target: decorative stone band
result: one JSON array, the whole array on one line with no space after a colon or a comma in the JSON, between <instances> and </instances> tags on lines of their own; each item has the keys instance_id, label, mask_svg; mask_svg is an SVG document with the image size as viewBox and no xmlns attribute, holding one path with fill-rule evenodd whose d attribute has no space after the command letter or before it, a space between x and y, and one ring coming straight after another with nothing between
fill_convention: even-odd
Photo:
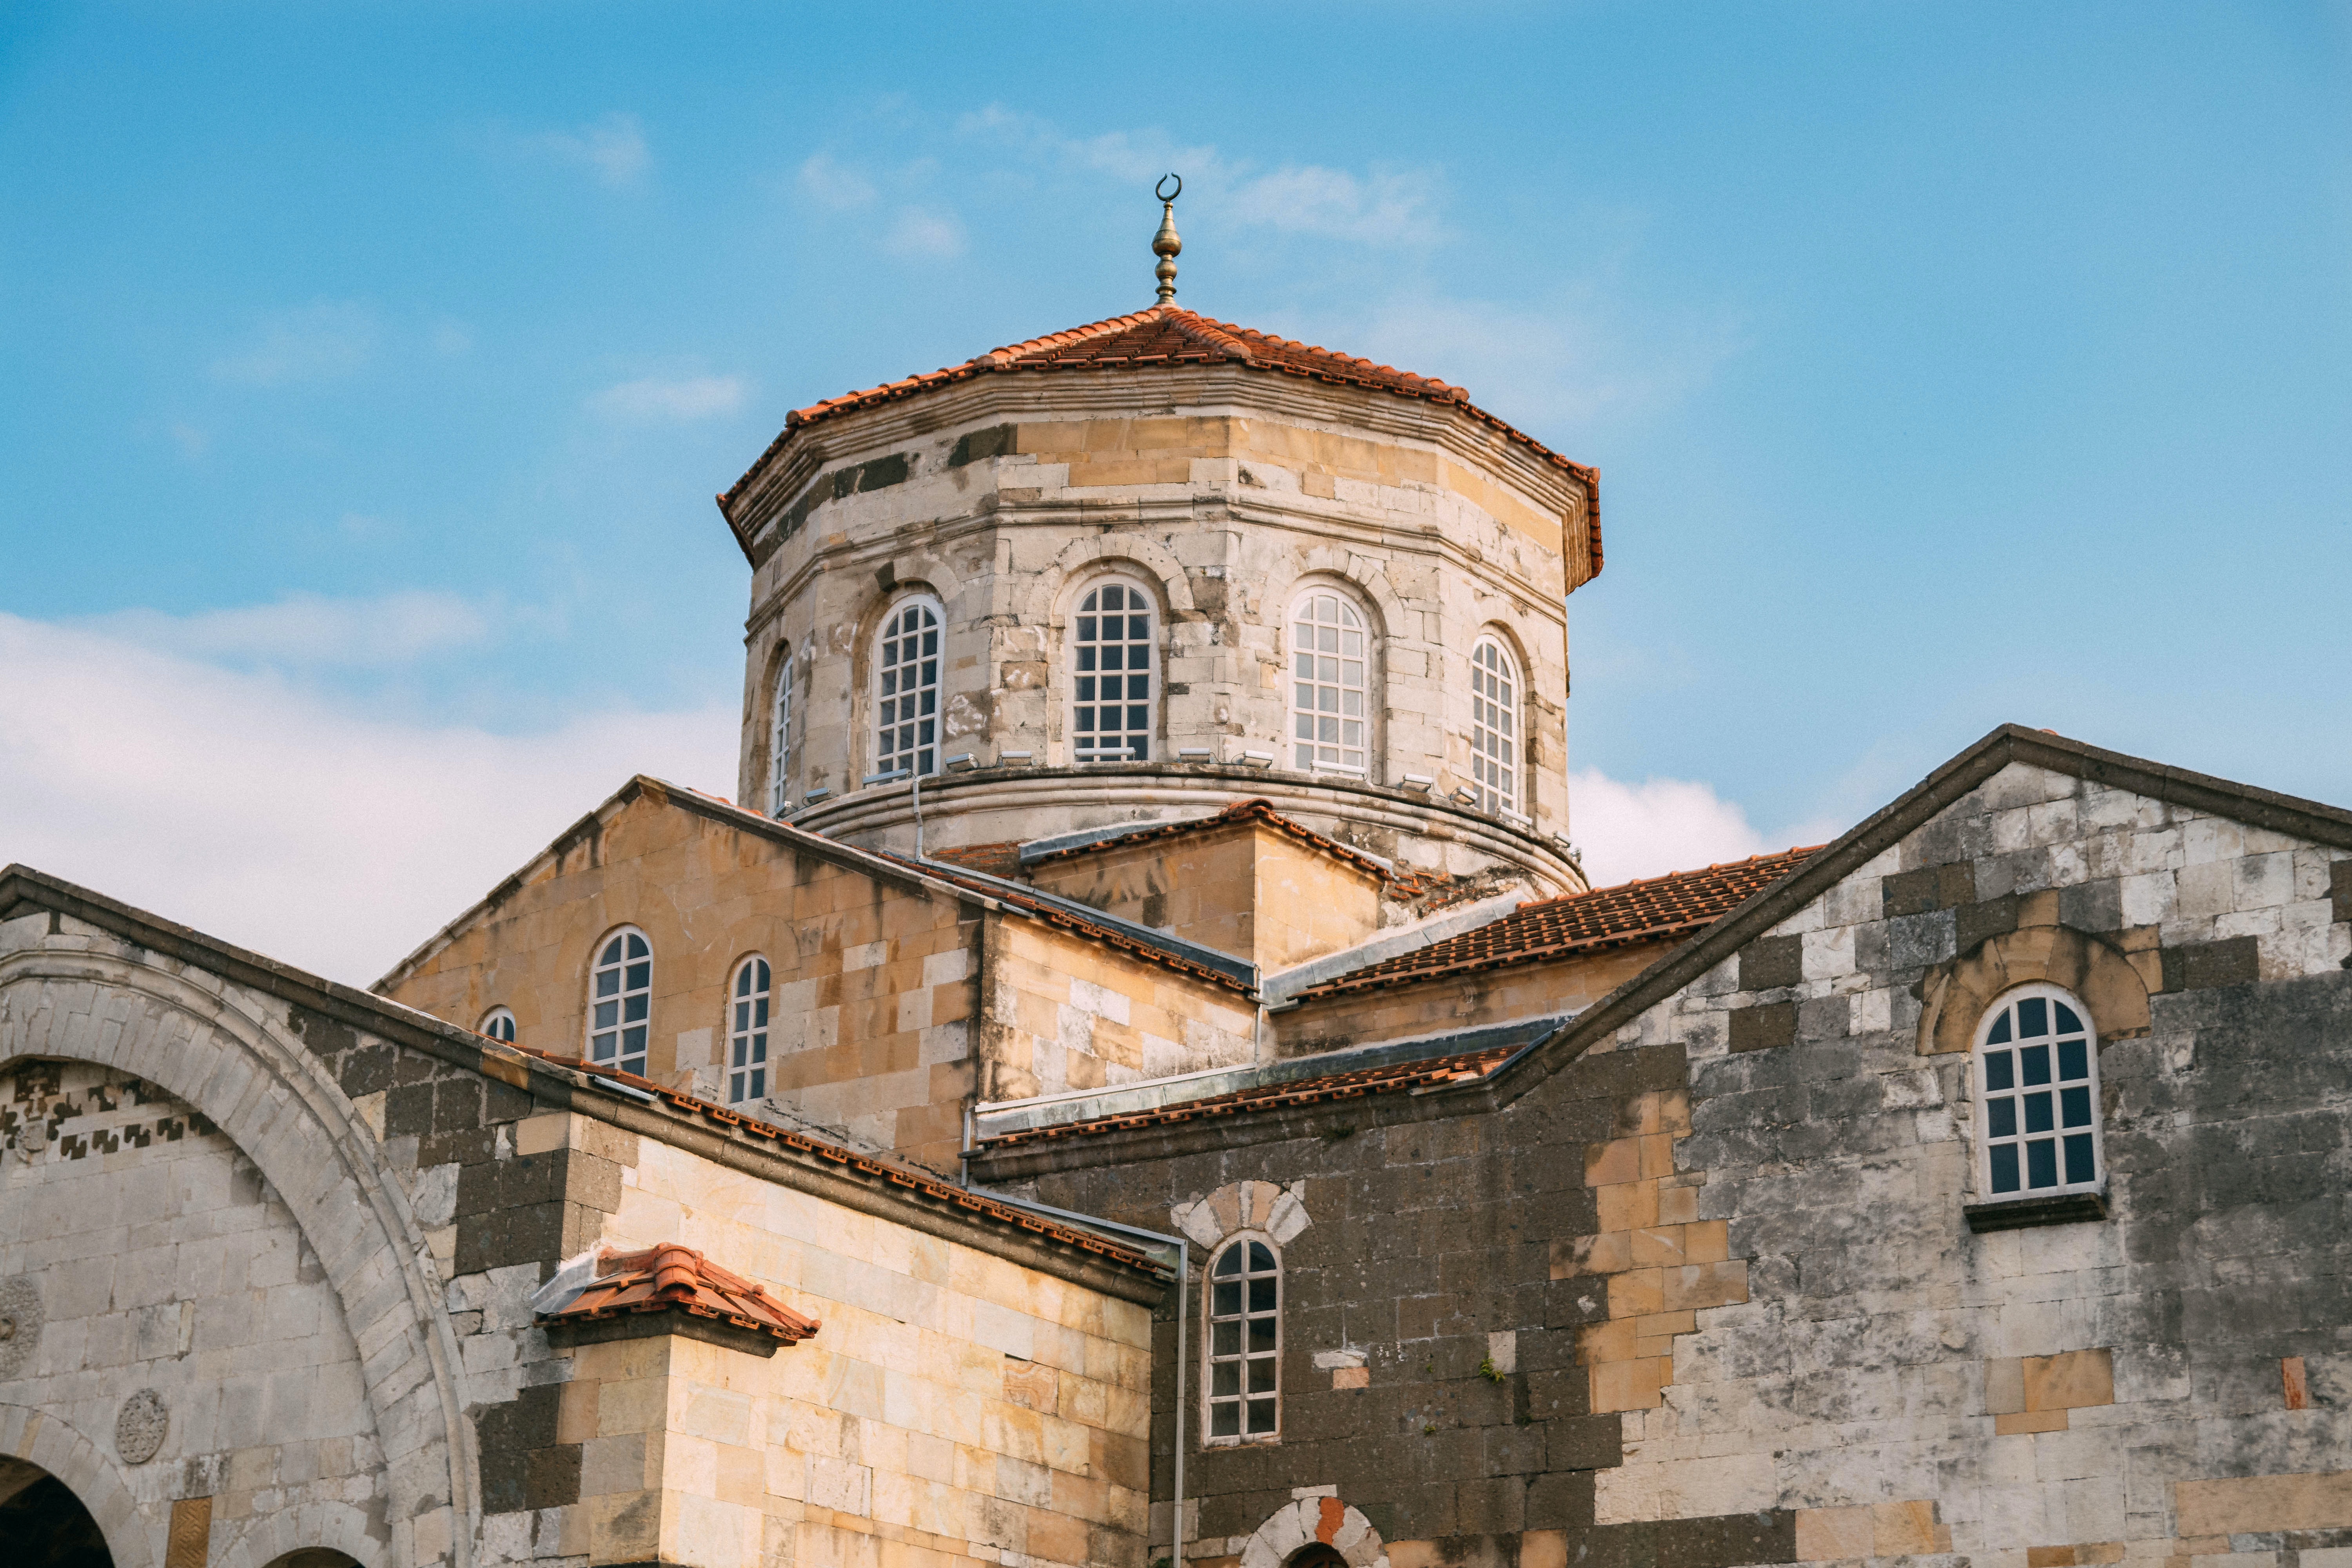
<instances>
[{"instance_id":1,"label":"decorative stone band","mask_svg":"<svg viewBox=\"0 0 2352 1568\"><path fill-rule=\"evenodd\" d=\"M653 1314L681 1313L687 1322L734 1330L724 1341L765 1355L815 1335L822 1323L790 1308L757 1285L708 1260L701 1253L677 1244L663 1244L638 1252L601 1254L587 1269L575 1264L563 1269L535 1303L538 1321L555 1338L583 1341L648 1331L673 1331L646 1321ZM595 1330L608 1324L618 1332L609 1335Z\"/></svg>"}]
</instances>

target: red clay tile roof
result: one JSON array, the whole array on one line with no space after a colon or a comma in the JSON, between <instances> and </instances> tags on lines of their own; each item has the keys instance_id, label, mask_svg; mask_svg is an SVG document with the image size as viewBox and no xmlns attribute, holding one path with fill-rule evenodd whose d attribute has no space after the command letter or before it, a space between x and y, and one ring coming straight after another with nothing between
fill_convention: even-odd
<instances>
[{"instance_id":1,"label":"red clay tile roof","mask_svg":"<svg viewBox=\"0 0 2352 1568\"><path fill-rule=\"evenodd\" d=\"M735 500L796 430L853 410L877 406L989 374L1152 369L1188 364L1225 363L1454 405L1547 461L1577 476L1587 489L1592 571L1601 570L1597 469L1570 460L1475 405L1463 388L1344 353L1217 321L1172 305L1162 305L991 351L964 363L822 401L788 414L784 429L746 474L719 498L722 510Z\"/></svg>"},{"instance_id":2,"label":"red clay tile roof","mask_svg":"<svg viewBox=\"0 0 2352 1568\"><path fill-rule=\"evenodd\" d=\"M708 1260L703 1254L676 1244L663 1244L636 1253L608 1255L598 1259L598 1277L567 1305L553 1312L539 1314L541 1323L566 1323L612 1319L632 1314L675 1310L728 1322L792 1344L814 1336L821 1327L820 1321L799 1313L755 1284Z\"/></svg>"},{"instance_id":3,"label":"red clay tile roof","mask_svg":"<svg viewBox=\"0 0 2352 1568\"><path fill-rule=\"evenodd\" d=\"M1360 1069L1318 1078L1271 1084L1197 1100L1081 1121L1018 1130L980 1141L980 1147L994 1150L1065 1138L1153 1126L1400 1091L1446 1083L1473 1081L1486 1075L1522 1047L1499 1046L1457 1055Z\"/></svg>"},{"instance_id":4,"label":"red clay tile roof","mask_svg":"<svg viewBox=\"0 0 2352 1568\"><path fill-rule=\"evenodd\" d=\"M986 874L1016 880L1020 874L1020 840L1008 840L955 847L936 848L929 851L930 858Z\"/></svg>"},{"instance_id":5,"label":"red clay tile roof","mask_svg":"<svg viewBox=\"0 0 2352 1568\"><path fill-rule=\"evenodd\" d=\"M1673 940L1694 934L1801 865L1818 847L1799 848L1526 904L1498 921L1302 991L1303 1000L1379 988L1651 941Z\"/></svg>"},{"instance_id":6,"label":"red clay tile roof","mask_svg":"<svg viewBox=\"0 0 2352 1568\"><path fill-rule=\"evenodd\" d=\"M1051 852L1029 863L1033 866L1126 847L1145 840L1181 837L1253 820L1262 822L1312 847L1392 886L1400 897L1415 897L1422 889L1418 879L1395 873L1381 863L1280 814L1268 799L1255 798L1236 804L1207 816L1164 823L1140 825L1131 832Z\"/></svg>"}]
</instances>

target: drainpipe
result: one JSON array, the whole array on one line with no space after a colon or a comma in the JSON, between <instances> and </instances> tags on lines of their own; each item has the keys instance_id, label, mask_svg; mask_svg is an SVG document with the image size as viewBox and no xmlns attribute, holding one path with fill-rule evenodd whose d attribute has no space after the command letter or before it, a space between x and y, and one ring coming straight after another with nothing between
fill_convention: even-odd
<instances>
[{"instance_id":1,"label":"drainpipe","mask_svg":"<svg viewBox=\"0 0 2352 1568\"><path fill-rule=\"evenodd\" d=\"M1045 1205L972 1184L966 1176L965 1188L1006 1204L1081 1226L1112 1231L1175 1247L1178 1254L1179 1303L1177 1328L1173 1435L1173 1497L1171 1510L1171 1568L1183 1568L1185 1425L1185 1386L1189 1286L1189 1243L1187 1238Z\"/></svg>"}]
</instances>

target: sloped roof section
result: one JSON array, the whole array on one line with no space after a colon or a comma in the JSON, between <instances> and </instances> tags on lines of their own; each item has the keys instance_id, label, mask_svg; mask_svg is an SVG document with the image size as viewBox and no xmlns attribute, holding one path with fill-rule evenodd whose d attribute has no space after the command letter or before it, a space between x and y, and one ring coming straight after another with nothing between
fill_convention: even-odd
<instances>
[{"instance_id":1,"label":"sloped roof section","mask_svg":"<svg viewBox=\"0 0 2352 1568\"><path fill-rule=\"evenodd\" d=\"M1543 460L1578 477L1589 492L1593 572L1601 569L1597 469L1573 462L1473 404L1465 389L1375 362L1213 319L1170 304L997 348L964 363L840 395L790 412L783 430L745 474L718 499L723 510L732 505L762 467L801 429L856 410L876 407L993 374L1139 371L1186 365L1226 364L1455 406Z\"/></svg>"},{"instance_id":2,"label":"sloped roof section","mask_svg":"<svg viewBox=\"0 0 2352 1568\"><path fill-rule=\"evenodd\" d=\"M1795 849L1522 905L1498 921L1310 987L1299 994L1305 1000L1428 980L1646 942L1679 939L1699 931L1803 863L1815 848Z\"/></svg>"},{"instance_id":3,"label":"sloped roof section","mask_svg":"<svg viewBox=\"0 0 2352 1568\"><path fill-rule=\"evenodd\" d=\"M789 1345L814 1336L822 1323L796 1311L754 1283L709 1260L703 1254L677 1244L664 1244L635 1253L609 1255L599 1260L599 1275L565 1306L538 1315L541 1324L593 1321L646 1313L677 1311L752 1331Z\"/></svg>"},{"instance_id":4,"label":"sloped roof section","mask_svg":"<svg viewBox=\"0 0 2352 1568\"><path fill-rule=\"evenodd\" d=\"M1421 890L1420 879L1401 873L1281 814L1267 798L1252 798L1207 816L1138 826L1134 830L1020 859L1028 868L1129 847L1148 840L1180 837L1253 821L1265 824L1308 847L1372 877L1394 889L1398 897L1415 897Z\"/></svg>"}]
</instances>

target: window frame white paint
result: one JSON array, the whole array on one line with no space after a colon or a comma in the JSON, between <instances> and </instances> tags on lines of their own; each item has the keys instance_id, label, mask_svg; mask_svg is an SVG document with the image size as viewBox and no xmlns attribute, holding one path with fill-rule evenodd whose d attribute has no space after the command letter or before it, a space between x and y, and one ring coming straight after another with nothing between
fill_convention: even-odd
<instances>
[{"instance_id":1,"label":"window frame white paint","mask_svg":"<svg viewBox=\"0 0 2352 1568\"><path fill-rule=\"evenodd\" d=\"M1223 1238L1204 1263L1201 1289L1200 1434L1202 1447L1236 1447L1279 1442L1283 1432L1282 1363L1285 1347L1286 1275L1282 1247L1269 1234L1242 1229ZM1274 1259L1271 1273L1252 1271L1244 1253L1244 1269L1238 1280L1243 1311L1238 1318L1223 1318L1215 1310L1216 1265L1236 1247L1262 1246ZM1248 1386L1248 1367L1253 1361L1264 1362L1272 1368L1274 1383L1270 1394L1274 1409L1274 1426L1269 1432L1247 1432L1248 1406L1254 1397ZM1251 1318L1270 1315L1275 1325L1273 1351L1252 1353L1246 1339ZM1251 1312L1247 1287L1251 1279L1270 1278L1275 1281L1275 1301L1270 1314ZM1220 1364L1239 1363L1239 1393L1223 1397L1215 1394L1215 1368ZM1221 1356L1216 1350L1215 1329L1220 1321L1239 1322L1239 1352ZM1230 1404L1237 1410L1237 1425L1244 1429L1223 1436L1214 1433L1216 1408Z\"/></svg>"},{"instance_id":2,"label":"window frame white paint","mask_svg":"<svg viewBox=\"0 0 2352 1568\"><path fill-rule=\"evenodd\" d=\"M1285 679L1284 762L1296 771L1327 773L1370 782L1374 776L1376 731L1374 721L1379 701L1372 617L1357 597L1328 582L1310 583L1294 594L1284 619ZM1308 611L1317 599L1334 600L1341 618L1331 624L1334 638L1332 679L1323 679L1324 650L1318 645L1325 622ZM1344 678L1348 659L1345 646L1350 622L1360 641L1359 683L1352 690L1359 702L1359 712L1351 717L1345 710L1350 689ZM1327 749L1339 752L1343 759L1349 751L1360 752L1361 765L1326 761L1321 754ZM1339 740L1327 746L1319 732L1327 716L1339 726ZM1315 627L1318 646L1310 649L1299 647L1301 624ZM1359 743L1351 748L1344 738L1350 719L1361 726ZM1326 688L1336 693L1336 707L1328 713L1318 704ZM1298 734L1301 719L1311 720L1318 732L1312 740ZM1310 657L1319 661L1313 674L1301 671L1300 659ZM1315 693L1302 703L1301 686L1312 686ZM1302 747L1313 753L1304 762L1299 757Z\"/></svg>"},{"instance_id":3,"label":"window frame white paint","mask_svg":"<svg viewBox=\"0 0 2352 1568\"><path fill-rule=\"evenodd\" d=\"M1472 785L1481 810L1523 821L1528 817L1521 804L1526 792L1527 772L1524 741L1526 687L1521 662L1507 641L1491 630L1478 637L1470 658L1470 743ZM1485 689L1490 683L1507 687L1507 695L1498 701ZM1490 781L1489 773L1507 780L1507 794L1499 793ZM1498 732L1486 718L1490 709L1508 728ZM1507 747L1507 759L1497 762L1495 745ZM1488 655L1493 654L1496 665L1486 663Z\"/></svg>"},{"instance_id":4,"label":"window frame white paint","mask_svg":"<svg viewBox=\"0 0 2352 1568\"><path fill-rule=\"evenodd\" d=\"M729 982L724 1049L725 1099L730 1105L767 1098L771 1086L773 981L772 967L761 952L747 954L734 968Z\"/></svg>"},{"instance_id":5,"label":"window frame white paint","mask_svg":"<svg viewBox=\"0 0 2352 1568\"><path fill-rule=\"evenodd\" d=\"M918 711L911 721L895 716L887 727L895 731L911 721L919 728L927 719L931 727L930 764L927 769L907 768L909 773L919 771L927 776L941 771L943 747L945 618L943 605L936 595L914 592L891 600L870 641L867 722L866 734L876 742L867 773L877 774L897 771L898 758L908 752L895 745L886 752L883 746L883 703L904 700L907 689L895 685L887 697L884 691L886 678L905 666L905 659L886 667L884 648L899 635L894 630L899 618L917 606L928 611L931 618L930 632L937 640L930 658L934 667L929 686L933 697L929 714ZM919 760L925 745L919 738L910 750ZM919 649L914 661L919 672L923 659ZM911 689L919 694L924 686L919 682Z\"/></svg>"},{"instance_id":6,"label":"window frame white paint","mask_svg":"<svg viewBox=\"0 0 2352 1568\"><path fill-rule=\"evenodd\" d=\"M643 1077L650 1056L652 974L657 954L648 936L635 925L621 925L602 935L592 950L589 972L584 1058L592 1066L612 1068ZM644 1047L633 1057L626 1049L627 1032L634 1023L645 1029ZM596 1037L609 1028L614 1037L614 1054L608 1058L596 1055ZM616 1012L610 1025L599 1024L599 1001L608 995ZM644 984L628 984L630 965L640 961L646 967ZM601 992L601 977L610 970L620 977L615 988L609 994ZM642 995L645 1009L634 1021L628 1015L628 1001ZM633 938L644 944L645 952L641 960L628 949L627 940ZM618 945L621 956L609 963L605 956Z\"/></svg>"},{"instance_id":7,"label":"window frame white paint","mask_svg":"<svg viewBox=\"0 0 2352 1568\"><path fill-rule=\"evenodd\" d=\"M1073 605L1066 618L1066 668L1069 695L1065 707L1071 760L1075 764L1095 762L1150 762L1159 749L1164 658L1160 644L1165 623L1158 595L1130 573L1111 573L1086 580L1069 601ZM1148 653L1145 727L1139 731L1121 727L1122 747L1117 755L1090 754L1082 747L1078 710L1110 705L1081 698L1083 683L1102 679L1098 657L1096 668L1083 668L1087 655L1107 646L1099 637L1090 644L1081 640L1082 621L1100 618L1103 611L1086 609L1087 602L1110 586L1119 588L1139 599L1149 620L1149 633L1140 645ZM1145 745L1143 757L1132 755L1131 741L1139 734ZM1130 637L1119 638L1117 646L1131 651L1139 644ZM1128 710L1137 706L1131 698L1123 698L1116 706ZM1134 673L1131 665L1121 673L1130 683ZM1136 612L1130 608L1120 612L1123 618L1131 618Z\"/></svg>"},{"instance_id":8,"label":"window frame white paint","mask_svg":"<svg viewBox=\"0 0 2352 1568\"><path fill-rule=\"evenodd\" d=\"M1969 1061L1978 1199L1984 1203L2012 1203L2104 1191L2107 1175L2101 1098L2097 1026L2080 996L2048 983L2036 982L2010 988L1988 1006L1977 1025ZM2089 1179L2032 1186L2029 1143L2037 1138L2027 1123L2028 1098L2039 1087L2026 1080L2026 1052L2037 1041L2044 1042L2053 1054L2047 1082L2052 1106L2051 1141L2057 1175L2065 1176L2068 1125L2063 1090L2078 1087L2087 1093L2093 1170ZM2051 1030L2040 1036L2020 1037L2013 1023L2008 1039L1997 1043L1990 1038L2004 1017L2011 1016L2019 1003L2039 998L2071 1010L2080 1025L2079 1030L2060 1028L2055 1012L2050 1015ZM1995 1189L1995 1152L2007 1146L2019 1150L2019 1186L2006 1191ZM2058 1046L2079 1037L2084 1043L2085 1076L2079 1079L2063 1078L2063 1060L2056 1055ZM2012 1057L2009 1088L1993 1087L1989 1061L1996 1052ZM1995 1104L2010 1101L2012 1132L1995 1134Z\"/></svg>"},{"instance_id":9,"label":"window frame white paint","mask_svg":"<svg viewBox=\"0 0 2352 1568\"><path fill-rule=\"evenodd\" d=\"M517 1039L518 1028L515 1016L509 1008L502 1005L491 1007L485 1013L476 1031L487 1037L511 1044ZM505 1032L499 1032L502 1026Z\"/></svg>"},{"instance_id":10,"label":"window frame white paint","mask_svg":"<svg viewBox=\"0 0 2352 1568\"><path fill-rule=\"evenodd\" d=\"M775 673L770 705L770 731L769 740L770 789L769 816L781 816L789 809L790 802L787 789L792 692L792 653L789 642L781 645L775 666Z\"/></svg>"}]
</instances>

